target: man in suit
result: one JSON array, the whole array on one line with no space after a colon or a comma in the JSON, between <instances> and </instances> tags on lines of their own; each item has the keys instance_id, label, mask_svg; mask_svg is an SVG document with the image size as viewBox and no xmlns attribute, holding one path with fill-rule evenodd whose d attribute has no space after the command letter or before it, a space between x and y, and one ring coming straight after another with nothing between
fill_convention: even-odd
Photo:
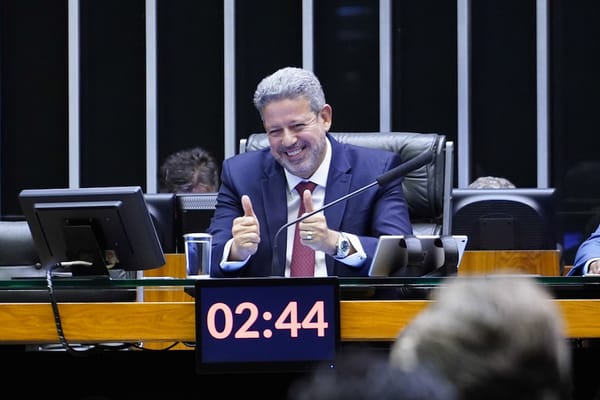
<instances>
[{"instance_id":1,"label":"man in suit","mask_svg":"<svg viewBox=\"0 0 600 400\"><path fill-rule=\"evenodd\" d=\"M584 241L579 246L576 253L573 266L566 276L579 276L589 274L600 274L600 224L593 233Z\"/></svg>"},{"instance_id":2,"label":"man in suit","mask_svg":"<svg viewBox=\"0 0 600 400\"><path fill-rule=\"evenodd\" d=\"M307 274L314 276L366 276L379 236L383 234L412 234L412 228L400 178L383 185L377 185L351 198L290 226L277 237L277 263L273 263L273 241L279 228L298 217L298 210L304 206L304 213L308 213L347 194L374 182L381 175L401 163L396 153L338 143L327 133L332 125L332 108L326 101L320 82L312 72L299 68L287 67L277 71L260 82L254 94L254 104L260 114L269 142L269 148L237 155L224 161L222 168L221 183L214 216L208 231L214 236L210 276L217 277L295 276L292 259L296 260L293 243L296 229L300 242L298 249L314 251L309 257L315 270ZM297 193L296 184L310 180L316 185L313 191L302 190L302 197Z\"/></svg>"}]
</instances>

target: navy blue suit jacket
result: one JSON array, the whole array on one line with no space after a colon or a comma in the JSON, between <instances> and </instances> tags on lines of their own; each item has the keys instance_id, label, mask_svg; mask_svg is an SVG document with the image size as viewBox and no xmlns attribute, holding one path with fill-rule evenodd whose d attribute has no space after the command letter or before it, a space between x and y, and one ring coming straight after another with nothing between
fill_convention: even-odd
<instances>
[{"instance_id":1,"label":"navy blue suit jacket","mask_svg":"<svg viewBox=\"0 0 600 400\"><path fill-rule=\"evenodd\" d=\"M286 179L283 169L267 148L237 155L225 160L222 167L221 184L214 215L208 230L213 236L212 258L210 275L214 277L231 277L284 276L285 267L286 229L279 235L277 248L279 264L272 268L272 241L279 228L287 223ZM359 268L346 265L326 256L328 276L366 276L379 236L385 234L412 234L412 228L400 178L383 187L376 185L352 198L334 205L324 211L329 229L357 234L367 255L367 261ZM332 147L332 159L328 176L324 202L326 204L373 182L381 175L401 162L396 153L339 143L328 134ZM261 241L256 252L242 269L233 273L223 271L219 266L225 244L232 236L231 231L233 219L242 215L241 197L245 194L250 197L255 214L259 221Z\"/></svg>"},{"instance_id":2,"label":"navy blue suit jacket","mask_svg":"<svg viewBox=\"0 0 600 400\"><path fill-rule=\"evenodd\" d=\"M585 264L589 259L594 258L600 258L600 224L595 231L591 234L585 241L581 243L576 253L573 266L569 272L568 272L567 276L574 276L583 275L583 268Z\"/></svg>"}]
</instances>

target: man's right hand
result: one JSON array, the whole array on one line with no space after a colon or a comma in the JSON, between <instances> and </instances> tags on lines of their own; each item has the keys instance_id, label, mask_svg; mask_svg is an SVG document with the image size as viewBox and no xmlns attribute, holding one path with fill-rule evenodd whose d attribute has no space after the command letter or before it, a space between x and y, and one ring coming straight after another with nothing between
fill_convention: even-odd
<instances>
[{"instance_id":1,"label":"man's right hand","mask_svg":"<svg viewBox=\"0 0 600 400\"><path fill-rule=\"evenodd\" d=\"M260 243L260 231L259 222L254 214L251 201L247 195L243 195L241 201L244 212L243 216L235 218L233 222L232 229L233 242L229 256L229 261L240 261L244 260L249 256L255 254L258 248L258 244Z\"/></svg>"}]
</instances>

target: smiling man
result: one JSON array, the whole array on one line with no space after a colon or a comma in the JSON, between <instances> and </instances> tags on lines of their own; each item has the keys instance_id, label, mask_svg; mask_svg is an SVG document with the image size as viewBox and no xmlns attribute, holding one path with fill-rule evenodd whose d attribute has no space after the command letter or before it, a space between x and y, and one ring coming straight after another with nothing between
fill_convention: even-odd
<instances>
[{"instance_id":1,"label":"smiling man","mask_svg":"<svg viewBox=\"0 0 600 400\"><path fill-rule=\"evenodd\" d=\"M254 95L254 104L259 113L269 141L269 148L240 154L225 160L222 167L221 184L214 217L208 231L213 235L213 254L210 272L211 277L302 276L366 276L379 236L385 234L413 234L400 178L386 184L374 187L290 226L284 234L276 236L278 229L297 218L375 181L377 177L401 163L396 153L339 143L328 134L332 125L333 109L326 101L320 82L311 71L287 66L264 78L259 84ZM273 265L273 242L277 238L277 259L283 262Z\"/></svg>"}]
</instances>

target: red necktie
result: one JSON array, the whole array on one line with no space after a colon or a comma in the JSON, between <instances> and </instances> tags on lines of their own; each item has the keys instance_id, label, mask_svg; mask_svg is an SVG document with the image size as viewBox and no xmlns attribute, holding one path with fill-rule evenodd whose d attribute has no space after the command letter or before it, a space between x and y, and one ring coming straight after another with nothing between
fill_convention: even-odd
<instances>
[{"instance_id":1,"label":"red necktie","mask_svg":"<svg viewBox=\"0 0 600 400\"><path fill-rule=\"evenodd\" d=\"M311 248L302 244L301 241L299 229L299 222L295 226L295 231L291 265L291 277L304 276L314 276L315 260L315 251ZM295 187L300 196L300 206L299 208L298 217L305 213L305 209L303 201L303 192L307 189L312 192L317 184L310 182L301 182Z\"/></svg>"}]
</instances>

